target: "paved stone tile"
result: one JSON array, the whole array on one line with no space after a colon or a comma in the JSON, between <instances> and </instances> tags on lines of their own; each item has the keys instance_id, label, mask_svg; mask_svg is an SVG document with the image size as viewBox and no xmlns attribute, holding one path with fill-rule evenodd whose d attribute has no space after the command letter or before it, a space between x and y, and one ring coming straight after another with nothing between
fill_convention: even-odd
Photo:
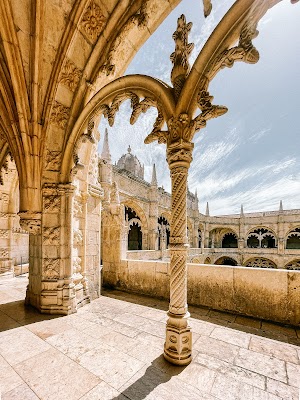
<instances>
[{"instance_id":1,"label":"paved stone tile","mask_svg":"<svg viewBox=\"0 0 300 400\"><path fill-rule=\"evenodd\" d=\"M46 343L41 339L25 328L21 327L11 331L0 340L0 353L5 359L9 364L13 366L31 357L47 350L50 348L50 345Z\"/></svg>"},{"instance_id":2,"label":"paved stone tile","mask_svg":"<svg viewBox=\"0 0 300 400\"><path fill-rule=\"evenodd\" d=\"M291 385L300 388L300 365L298 365L292 364L287 362L286 364L288 380L289 385Z\"/></svg>"},{"instance_id":3,"label":"paved stone tile","mask_svg":"<svg viewBox=\"0 0 300 400\"><path fill-rule=\"evenodd\" d=\"M1 332L15 328L20 326L22 325L15 320L10 317L6 314L0 311L0 332Z\"/></svg>"},{"instance_id":4,"label":"paved stone tile","mask_svg":"<svg viewBox=\"0 0 300 400\"><path fill-rule=\"evenodd\" d=\"M241 348L239 353L234 362L234 364L241 367L249 370L280 381L286 383L287 381L286 370L284 361L278 359L267 355L255 352L242 348Z\"/></svg>"},{"instance_id":5,"label":"paved stone tile","mask_svg":"<svg viewBox=\"0 0 300 400\"><path fill-rule=\"evenodd\" d=\"M4 395L3 394L13 389L23 383L22 379L20 377L14 370L4 359L1 355L0 357L0 394Z\"/></svg>"},{"instance_id":6,"label":"paved stone tile","mask_svg":"<svg viewBox=\"0 0 300 400\"><path fill-rule=\"evenodd\" d=\"M210 310L209 308L200 307L194 306L189 306L189 311L192 317L195 318L208 315L208 314Z\"/></svg>"},{"instance_id":7,"label":"paved stone tile","mask_svg":"<svg viewBox=\"0 0 300 400\"><path fill-rule=\"evenodd\" d=\"M276 380L270 379L268 377L267 382L267 391L280 397L284 400L299 400L299 389L285 384Z\"/></svg>"},{"instance_id":8,"label":"paved stone tile","mask_svg":"<svg viewBox=\"0 0 300 400\"><path fill-rule=\"evenodd\" d=\"M152 319L150 320L159 321L164 321L167 319L167 315L166 312L160 310L152 309L148 309L140 314L142 317Z\"/></svg>"},{"instance_id":9,"label":"paved stone tile","mask_svg":"<svg viewBox=\"0 0 300 400\"><path fill-rule=\"evenodd\" d=\"M252 336L250 341L249 350L251 350L259 353L263 353L277 358L286 361L297 364L299 363L298 355L297 354L297 350L294 346L269 339L265 338L261 338L256 336Z\"/></svg>"},{"instance_id":10,"label":"paved stone tile","mask_svg":"<svg viewBox=\"0 0 300 400\"><path fill-rule=\"evenodd\" d=\"M66 317L62 317L56 319L48 320L26 325L26 328L42 339L46 339L51 336L58 334L72 328L72 326L71 325L67 323Z\"/></svg>"},{"instance_id":11,"label":"paved stone tile","mask_svg":"<svg viewBox=\"0 0 300 400\"><path fill-rule=\"evenodd\" d=\"M217 375L212 387L211 394L218 399L223 400L253 400L253 387L249 385L231 378L222 374L217 374Z\"/></svg>"},{"instance_id":12,"label":"paved stone tile","mask_svg":"<svg viewBox=\"0 0 300 400\"><path fill-rule=\"evenodd\" d=\"M19 386L4 394L1 398L3 400L39 400L39 397L29 388L27 384L24 383Z\"/></svg>"},{"instance_id":13,"label":"paved stone tile","mask_svg":"<svg viewBox=\"0 0 300 400\"><path fill-rule=\"evenodd\" d=\"M236 380L253 386L261 389L265 389L266 379L265 377L261 375L243 368L231 364L225 361L220 360L214 357L208 356L209 355L199 353L194 359L194 362L198 363L210 369L223 374Z\"/></svg>"},{"instance_id":14,"label":"paved stone tile","mask_svg":"<svg viewBox=\"0 0 300 400\"><path fill-rule=\"evenodd\" d=\"M116 389L118 389L134 375L138 371L146 364L128 355L112 349L107 349L103 347L99 347L89 351L78 357L79 364L91 372L96 375Z\"/></svg>"},{"instance_id":15,"label":"paved stone tile","mask_svg":"<svg viewBox=\"0 0 300 400\"><path fill-rule=\"evenodd\" d=\"M296 333L295 329L291 327L285 326L280 325L273 323L262 321L262 330L274 332L276 332L281 335L288 336L297 336Z\"/></svg>"},{"instance_id":16,"label":"paved stone tile","mask_svg":"<svg viewBox=\"0 0 300 400\"><path fill-rule=\"evenodd\" d=\"M216 374L214 371L199 364L195 363L191 363L188 367L183 370L178 376L178 378L198 389L202 392L207 392L208 394L211 390Z\"/></svg>"},{"instance_id":17,"label":"paved stone tile","mask_svg":"<svg viewBox=\"0 0 300 400\"><path fill-rule=\"evenodd\" d=\"M233 330L234 329L222 328L219 327L214 329L210 335L212 338L224 341L224 342L235 345L241 347L248 348L250 340L250 334L243 333Z\"/></svg>"},{"instance_id":18,"label":"paved stone tile","mask_svg":"<svg viewBox=\"0 0 300 400\"><path fill-rule=\"evenodd\" d=\"M234 322L236 318L236 315L227 313L226 312L222 312L213 310L210 310L208 314L209 317L212 318L219 320L223 320L229 322Z\"/></svg>"},{"instance_id":19,"label":"paved stone tile","mask_svg":"<svg viewBox=\"0 0 300 400\"><path fill-rule=\"evenodd\" d=\"M235 323L238 324L259 329L261 328L261 320L256 319L248 317L241 316L237 316L235 320Z\"/></svg>"},{"instance_id":20,"label":"paved stone tile","mask_svg":"<svg viewBox=\"0 0 300 400\"><path fill-rule=\"evenodd\" d=\"M239 351L239 347L223 342L219 340L208 337L202 336L196 341L194 345L194 349L199 351L199 353L203 353L217 358L222 360L227 361L232 363L237 355Z\"/></svg>"},{"instance_id":21,"label":"paved stone tile","mask_svg":"<svg viewBox=\"0 0 300 400\"><path fill-rule=\"evenodd\" d=\"M136 374L120 389L123 395L132 400L139 400L143 399L152 400L175 400L173 398L195 400L214 400L216 399L207 393L202 392L195 387L185 382L184 380L178 379L184 368L179 367L175 367L172 372L168 371L168 373L158 369L153 364L151 365L145 366Z\"/></svg>"},{"instance_id":22,"label":"paved stone tile","mask_svg":"<svg viewBox=\"0 0 300 400\"><path fill-rule=\"evenodd\" d=\"M16 371L36 394L40 398L44 400L77 400L99 383L100 379L55 349L51 349L35 356L15 366Z\"/></svg>"},{"instance_id":23,"label":"paved stone tile","mask_svg":"<svg viewBox=\"0 0 300 400\"><path fill-rule=\"evenodd\" d=\"M282 400L282 398L275 395L264 390L259 389L255 387L253 387L253 400Z\"/></svg>"},{"instance_id":24,"label":"paved stone tile","mask_svg":"<svg viewBox=\"0 0 300 400\"><path fill-rule=\"evenodd\" d=\"M82 397L81 396L80 400L128 400L128 397L123 396L121 393L106 383L106 382L102 381L96 386L86 394Z\"/></svg>"},{"instance_id":25,"label":"paved stone tile","mask_svg":"<svg viewBox=\"0 0 300 400\"><path fill-rule=\"evenodd\" d=\"M96 326L96 315L88 313L89 314L81 315L73 314L65 317L65 320L67 324L71 326L75 329L81 331L88 330L86 329L91 329ZM88 316L92 316L89 319Z\"/></svg>"},{"instance_id":26,"label":"paved stone tile","mask_svg":"<svg viewBox=\"0 0 300 400\"><path fill-rule=\"evenodd\" d=\"M192 332L195 332L201 335L209 336L214 329L215 329L215 325L211 323L207 322L200 321L192 318L189 321L189 325L191 326L192 330Z\"/></svg>"},{"instance_id":27,"label":"paved stone tile","mask_svg":"<svg viewBox=\"0 0 300 400\"><path fill-rule=\"evenodd\" d=\"M72 329L70 329L60 334L54 335L45 340L58 350L72 359L72 360L77 361L80 356L85 353L97 347L103 347L101 339L97 339L82 332Z\"/></svg>"}]
</instances>

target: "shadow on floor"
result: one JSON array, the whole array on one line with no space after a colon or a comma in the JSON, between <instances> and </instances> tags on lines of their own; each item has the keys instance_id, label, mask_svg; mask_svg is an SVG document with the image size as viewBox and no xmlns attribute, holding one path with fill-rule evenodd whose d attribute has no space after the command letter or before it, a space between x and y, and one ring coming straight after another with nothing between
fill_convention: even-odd
<instances>
[{"instance_id":1,"label":"shadow on floor","mask_svg":"<svg viewBox=\"0 0 300 400\"><path fill-rule=\"evenodd\" d=\"M221 311L214 310L207 307L195 306L189 306L189 311L193 319L202 322L206 322L240 331L275 340L300 346L300 328L299 328L270 321L265 321L251 317L248 317ZM106 288L102 291L102 295L128 302L167 311L168 309L168 301L161 299L157 299L149 296L136 294Z\"/></svg>"},{"instance_id":2,"label":"shadow on floor","mask_svg":"<svg viewBox=\"0 0 300 400\"><path fill-rule=\"evenodd\" d=\"M17 300L17 301L0 304L0 332L16 328L22 326L42 321L57 318L62 316L60 315L56 315L42 314L36 309L29 305L25 305L25 300Z\"/></svg>"},{"instance_id":3,"label":"shadow on floor","mask_svg":"<svg viewBox=\"0 0 300 400\"><path fill-rule=\"evenodd\" d=\"M129 386L119 395L111 400L124 400L127 398L131 400L142 400L146 398L156 387L169 381L173 377L181 373L186 367L176 366L172 366L164 359L163 355L159 356L159 357L152 361L151 365L146 369L144 374L140 378L134 382ZM163 369L164 371L160 370Z\"/></svg>"}]
</instances>

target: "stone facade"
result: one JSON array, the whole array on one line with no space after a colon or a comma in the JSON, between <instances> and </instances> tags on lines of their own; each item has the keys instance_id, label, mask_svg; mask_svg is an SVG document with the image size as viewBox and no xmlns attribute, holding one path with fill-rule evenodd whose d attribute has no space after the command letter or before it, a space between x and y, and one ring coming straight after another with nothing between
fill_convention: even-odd
<instances>
[{"instance_id":1,"label":"stone facade","mask_svg":"<svg viewBox=\"0 0 300 400\"><path fill-rule=\"evenodd\" d=\"M300 210L283 210L281 202L277 211L250 213L244 213L243 206L239 215L210 216L208 204L206 214L199 213L197 193L193 194L187 191L187 234L189 245L189 261L193 263L208 264L238 265L252 267L273 268L300 269ZM151 183L145 181L141 176L141 164L131 150L114 164L111 160L108 135L106 130L103 150L99 162L100 181L106 192L105 197L110 198L111 182L116 182L120 204L125 207L124 238L124 245L128 251L126 257L130 258L149 259L169 258L169 242L171 207L171 195L162 188L158 186L155 165L153 169ZM136 232L140 233L141 243L131 240L131 236ZM122 163L126 157L127 164ZM144 250L137 253L133 250Z\"/></svg>"}]
</instances>

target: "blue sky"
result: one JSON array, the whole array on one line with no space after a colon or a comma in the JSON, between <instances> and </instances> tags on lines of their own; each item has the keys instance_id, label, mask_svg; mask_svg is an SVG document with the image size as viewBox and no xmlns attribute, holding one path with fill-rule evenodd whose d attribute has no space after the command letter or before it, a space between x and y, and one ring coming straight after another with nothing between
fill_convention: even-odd
<instances>
[{"instance_id":1,"label":"blue sky","mask_svg":"<svg viewBox=\"0 0 300 400\"><path fill-rule=\"evenodd\" d=\"M299 32L300 4L291 5L289 0L284 0L266 14L260 23L258 29L260 33L254 42L260 53L260 61L254 65L237 63L230 69L224 69L218 74L210 85L209 91L214 97L214 104L224 105L229 108L228 113L217 119L209 121L206 128L200 131L195 137L195 147L189 175L189 189L194 192L197 187L200 212L205 212L206 201L209 201L211 215L238 213L242 202L245 212L275 210L279 208L279 200L283 200L284 209L300 208L300 36ZM214 1L213 13L205 20L203 16L201 0L183 0L138 52L127 70L125 75L136 73L150 75L170 83L171 62L169 57L174 49L172 34L176 28L178 17L183 13L193 25L189 41L196 43L191 58L192 64L210 34L221 18L234 2L233 0ZM156 114L155 110L150 110L139 119L132 127L129 122L130 110L129 103L125 102L117 115L114 127L109 128L106 120L102 119L99 129L102 134L100 148L102 144L104 128L108 126L113 161L117 161L130 144L133 152L145 165L145 179L150 181L151 177L152 164L156 162L159 185L170 191L170 180L165 157L165 146L156 144L144 145L143 140L151 130Z\"/></svg>"}]
</instances>

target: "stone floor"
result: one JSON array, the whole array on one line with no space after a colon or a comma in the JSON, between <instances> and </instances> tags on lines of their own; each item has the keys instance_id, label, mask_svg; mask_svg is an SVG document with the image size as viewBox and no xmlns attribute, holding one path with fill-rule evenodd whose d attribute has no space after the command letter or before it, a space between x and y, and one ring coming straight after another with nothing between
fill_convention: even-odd
<instances>
[{"instance_id":1,"label":"stone floor","mask_svg":"<svg viewBox=\"0 0 300 400\"><path fill-rule=\"evenodd\" d=\"M0 278L0 380L1 400L32 400L36 399L75 400L140 400L144 399L159 400L183 400L187 399L220 400L299 400L300 376L300 330L203 308L190 307L193 332L193 362L187 367L176 367L169 364L162 357L165 329L167 303L156 299L113 291L105 291L101 297L83 308L75 315L60 317L41 315L31 308L25 308L23 302L27 277L4 277Z\"/></svg>"}]
</instances>

